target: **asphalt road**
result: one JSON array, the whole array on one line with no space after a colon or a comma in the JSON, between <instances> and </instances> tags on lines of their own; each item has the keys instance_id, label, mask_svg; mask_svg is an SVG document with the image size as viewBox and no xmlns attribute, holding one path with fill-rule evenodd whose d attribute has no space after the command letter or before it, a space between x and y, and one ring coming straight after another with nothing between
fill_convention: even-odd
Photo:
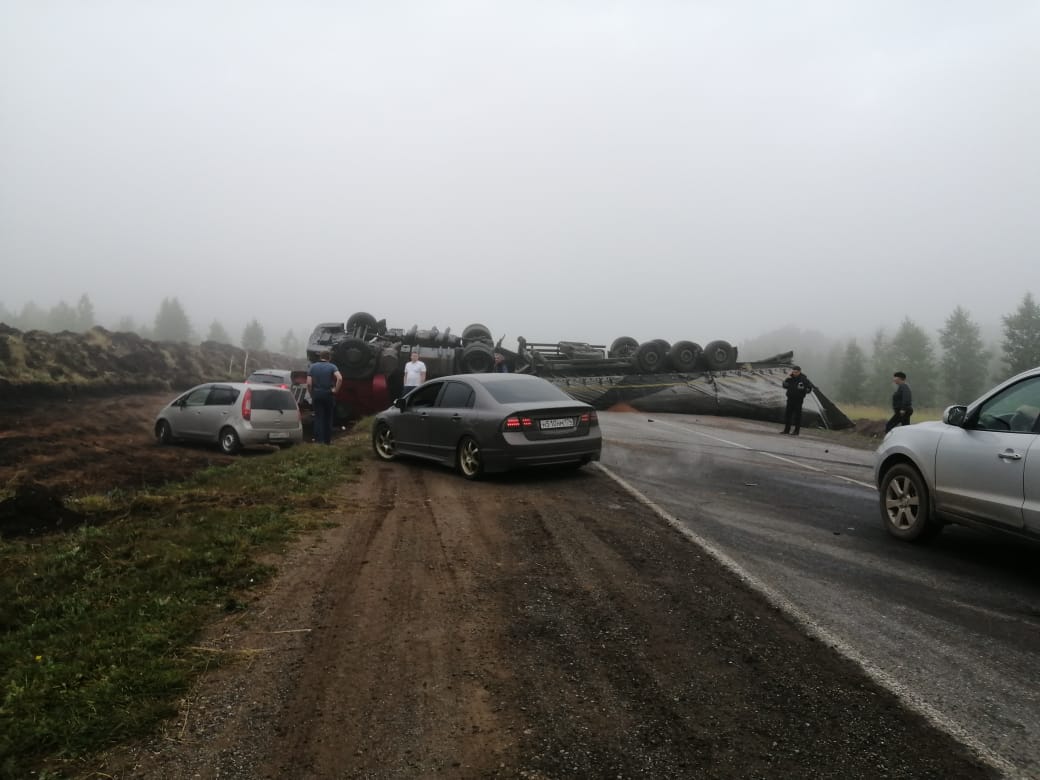
<instances>
[{"instance_id":1,"label":"asphalt road","mask_svg":"<svg viewBox=\"0 0 1040 780\"><path fill-rule=\"evenodd\" d=\"M844 446L805 430L799 438L778 435L779 426L727 418L600 412L605 441L602 465L607 471L650 500L693 540L702 544L815 633L861 665L908 704L1003 768L1009 777L1040 777L1040 549L1001 537L951 526L925 547L892 540L881 526L872 475L873 452Z\"/></svg>"}]
</instances>

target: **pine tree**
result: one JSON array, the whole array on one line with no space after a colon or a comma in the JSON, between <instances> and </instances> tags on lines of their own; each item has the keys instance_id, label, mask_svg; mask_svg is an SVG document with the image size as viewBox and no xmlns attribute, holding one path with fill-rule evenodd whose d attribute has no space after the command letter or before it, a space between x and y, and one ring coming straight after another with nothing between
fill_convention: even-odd
<instances>
[{"instance_id":1,"label":"pine tree","mask_svg":"<svg viewBox=\"0 0 1040 780\"><path fill-rule=\"evenodd\" d=\"M50 309L47 316L47 330L53 332L74 331L78 330L78 319L76 310L62 300Z\"/></svg>"},{"instance_id":2,"label":"pine tree","mask_svg":"<svg viewBox=\"0 0 1040 780\"><path fill-rule=\"evenodd\" d=\"M912 388L914 405L918 407L938 405L940 400L937 393L938 373L932 342L927 333L919 326L907 317L901 324L891 343L890 356L892 363L889 372L889 382L894 371L901 370L908 375L908 383Z\"/></svg>"},{"instance_id":3,"label":"pine tree","mask_svg":"<svg viewBox=\"0 0 1040 780\"><path fill-rule=\"evenodd\" d=\"M253 319L243 330L242 339L241 343L243 348L250 351L262 350L264 347L265 337L263 328L257 320Z\"/></svg>"},{"instance_id":4,"label":"pine tree","mask_svg":"<svg viewBox=\"0 0 1040 780\"><path fill-rule=\"evenodd\" d=\"M980 327L971 318L967 310L958 305L947 319L944 327L939 333L943 353L941 361L941 375L944 383L942 397L952 403L967 403L975 399L986 386L989 358L982 341Z\"/></svg>"},{"instance_id":5,"label":"pine tree","mask_svg":"<svg viewBox=\"0 0 1040 780\"><path fill-rule=\"evenodd\" d=\"M177 297L163 299L155 319L154 328L154 339L159 341L186 342L191 341L191 325Z\"/></svg>"},{"instance_id":6,"label":"pine tree","mask_svg":"<svg viewBox=\"0 0 1040 780\"><path fill-rule=\"evenodd\" d=\"M76 311L76 331L84 332L95 326L96 324L94 307L88 295L84 293L80 298L77 304Z\"/></svg>"},{"instance_id":7,"label":"pine tree","mask_svg":"<svg viewBox=\"0 0 1040 780\"><path fill-rule=\"evenodd\" d=\"M223 344L232 344L232 339L222 324L219 321L215 320L210 324L207 340Z\"/></svg>"},{"instance_id":8,"label":"pine tree","mask_svg":"<svg viewBox=\"0 0 1040 780\"><path fill-rule=\"evenodd\" d=\"M290 329L283 336L281 340L280 346L282 354L289 356L295 356L302 353L303 349L300 340L295 336L294 331Z\"/></svg>"},{"instance_id":9,"label":"pine tree","mask_svg":"<svg viewBox=\"0 0 1040 780\"><path fill-rule=\"evenodd\" d=\"M854 338L847 345L840 363L840 370L837 391L839 401L851 404L863 404L867 398L867 383L868 373L867 356Z\"/></svg>"},{"instance_id":10,"label":"pine tree","mask_svg":"<svg viewBox=\"0 0 1040 780\"><path fill-rule=\"evenodd\" d=\"M1040 310L1031 293L1027 292L1014 314L1003 317L1004 340L1002 345L1006 362L1012 375L1040 365Z\"/></svg>"}]
</instances>

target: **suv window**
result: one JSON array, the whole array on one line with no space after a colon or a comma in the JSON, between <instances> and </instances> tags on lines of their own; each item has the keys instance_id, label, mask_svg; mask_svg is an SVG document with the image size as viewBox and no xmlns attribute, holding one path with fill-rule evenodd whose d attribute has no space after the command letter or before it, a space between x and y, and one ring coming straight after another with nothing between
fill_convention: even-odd
<instances>
[{"instance_id":1,"label":"suv window","mask_svg":"<svg viewBox=\"0 0 1040 780\"><path fill-rule=\"evenodd\" d=\"M257 410L287 411L297 409L297 404L294 396L290 391L281 389L258 390L254 388L251 395L252 409Z\"/></svg>"},{"instance_id":2,"label":"suv window","mask_svg":"<svg viewBox=\"0 0 1040 780\"><path fill-rule=\"evenodd\" d=\"M237 398L239 394L236 389L229 387L214 387L211 391L206 401L206 406L227 406L233 404Z\"/></svg>"},{"instance_id":3,"label":"suv window","mask_svg":"<svg viewBox=\"0 0 1040 780\"><path fill-rule=\"evenodd\" d=\"M470 408L473 404L474 393L470 387L460 382L448 382L438 405L440 408Z\"/></svg>"},{"instance_id":4,"label":"suv window","mask_svg":"<svg viewBox=\"0 0 1040 780\"><path fill-rule=\"evenodd\" d=\"M980 408L976 428L995 431L1027 433L1036 433L1040 411L1040 377L1032 377L1018 383L985 402Z\"/></svg>"}]
</instances>

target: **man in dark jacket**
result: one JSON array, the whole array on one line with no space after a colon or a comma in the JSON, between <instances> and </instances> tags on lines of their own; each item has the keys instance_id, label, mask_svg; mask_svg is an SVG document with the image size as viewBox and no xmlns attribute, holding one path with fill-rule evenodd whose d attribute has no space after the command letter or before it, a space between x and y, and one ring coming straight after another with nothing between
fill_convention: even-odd
<instances>
[{"instance_id":1,"label":"man in dark jacket","mask_svg":"<svg viewBox=\"0 0 1040 780\"><path fill-rule=\"evenodd\" d=\"M781 434L799 435L801 426L802 408L805 396L815 388L810 380L801 371L800 366L794 365L788 377L784 379L782 385L786 392L785 427Z\"/></svg>"},{"instance_id":2,"label":"man in dark jacket","mask_svg":"<svg viewBox=\"0 0 1040 780\"><path fill-rule=\"evenodd\" d=\"M900 370L893 374L893 381L896 386L892 399L893 415L886 424L885 433L900 425L908 425L913 412L911 391L910 387L906 382L906 374Z\"/></svg>"}]
</instances>

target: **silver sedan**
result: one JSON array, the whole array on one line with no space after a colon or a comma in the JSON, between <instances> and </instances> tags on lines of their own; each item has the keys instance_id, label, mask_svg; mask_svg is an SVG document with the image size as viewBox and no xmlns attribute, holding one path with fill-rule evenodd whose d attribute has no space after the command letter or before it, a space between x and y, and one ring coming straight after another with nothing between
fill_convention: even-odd
<instances>
[{"instance_id":1,"label":"silver sedan","mask_svg":"<svg viewBox=\"0 0 1040 780\"><path fill-rule=\"evenodd\" d=\"M488 472L498 472L527 466L566 465L578 467L600 458L602 439L595 408L576 400L546 380L528 375L503 373L452 375L425 383L376 416L373 428L373 449L380 459L389 461L406 454L452 466L466 479L475 479Z\"/></svg>"},{"instance_id":2,"label":"silver sedan","mask_svg":"<svg viewBox=\"0 0 1040 780\"><path fill-rule=\"evenodd\" d=\"M1040 366L1011 378L970 404L947 407L941 422L926 422L892 429L878 448L875 458L875 480L880 492L880 510L885 527L893 536L908 541L923 541L938 532L945 523L956 523L985 527L1040 541Z\"/></svg>"}]
</instances>

